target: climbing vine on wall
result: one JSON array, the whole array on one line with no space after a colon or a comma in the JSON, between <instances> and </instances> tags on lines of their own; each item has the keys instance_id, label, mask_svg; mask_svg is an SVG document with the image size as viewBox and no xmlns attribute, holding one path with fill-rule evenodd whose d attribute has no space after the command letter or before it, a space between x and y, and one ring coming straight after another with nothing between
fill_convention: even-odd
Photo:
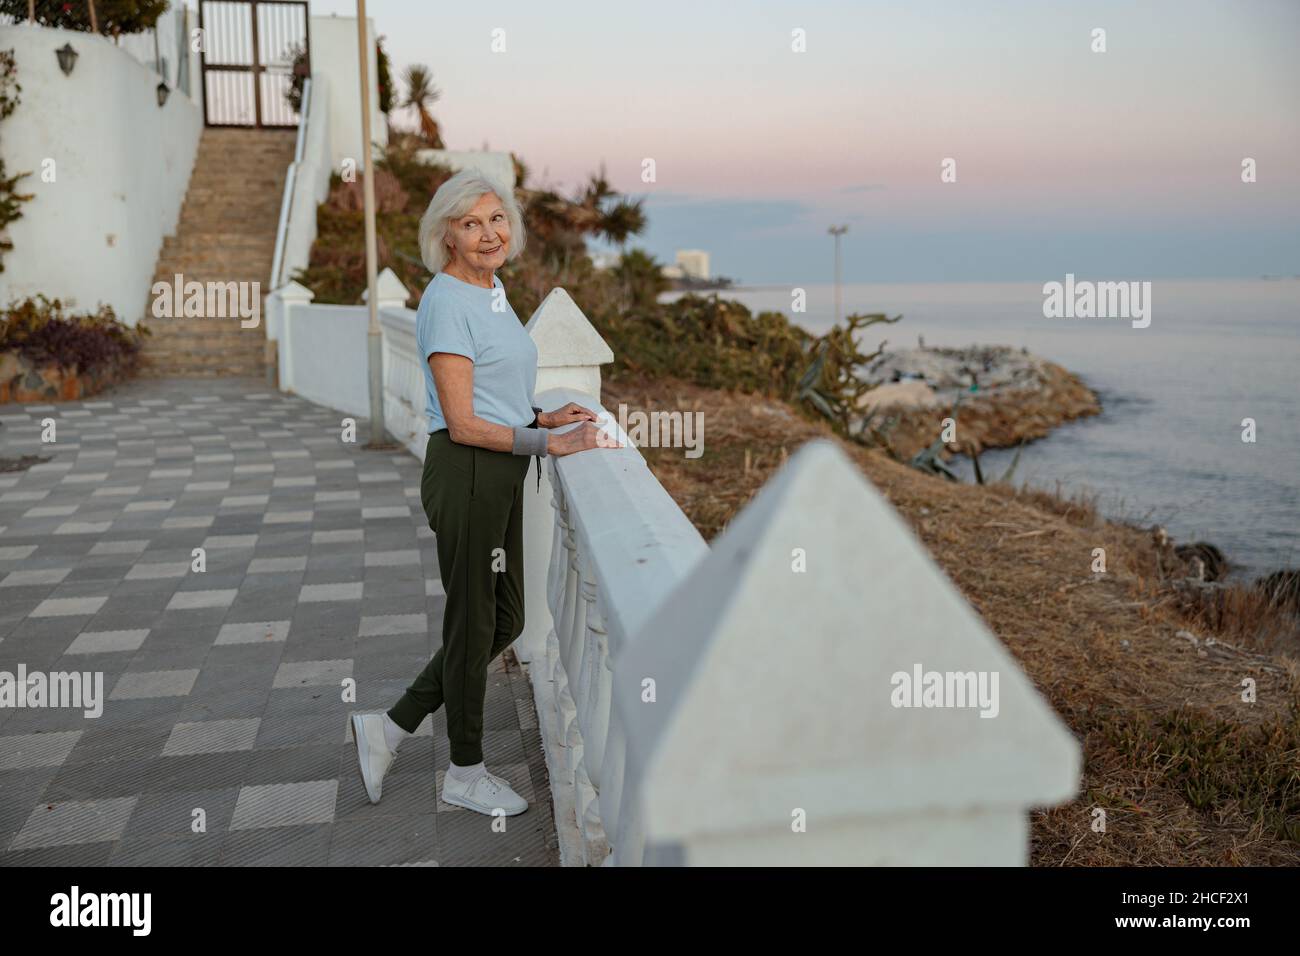
<instances>
[{"instance_id":1,"label":"climbing vine on wall","mask_svg":"<svg viewBox=\"0 0 1300 956\"><path fill-rule=\"evenodd\" d=\"M2 256L14 246L7 236L7 225L22 217L21 204L30 200L33 195L16 192L16 183L30 173L20 173L10 176L5 166L4 159L0 155L0 272L4 269ZM17 83L14 50L0 51L0 121L9 116L18 105L21 86Z\"/></svg>"}]
</instances>

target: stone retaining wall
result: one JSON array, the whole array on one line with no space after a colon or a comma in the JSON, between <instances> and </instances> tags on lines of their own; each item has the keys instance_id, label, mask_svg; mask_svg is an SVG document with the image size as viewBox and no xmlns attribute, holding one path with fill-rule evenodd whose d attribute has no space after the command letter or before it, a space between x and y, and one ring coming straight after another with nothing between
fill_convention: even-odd
<instances>
[{"instance_id":1,"label":"stone retaining wall","mask_svg":"<svg viewBox=\"0 0 1300 956\"><path fill-rule=\"evenodd\" d=\"M134 374L137 363L135 358L116 361L99 368L83 373L75 366L64 368L55 365L37 366L17 351L0 353L0 404L8 402L26 403L52 401L72 401L95 395L107 387L125 380Z\"/></svg>"}]
</instances>

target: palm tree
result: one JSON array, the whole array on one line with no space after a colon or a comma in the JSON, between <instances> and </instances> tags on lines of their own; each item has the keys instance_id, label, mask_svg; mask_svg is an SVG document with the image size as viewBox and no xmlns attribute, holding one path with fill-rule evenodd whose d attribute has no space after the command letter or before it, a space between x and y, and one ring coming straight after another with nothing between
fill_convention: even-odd
<instances>
[{"instance_id":1,"label":"palm tree","mask_svg":"<svg viewBox=\"0 0 1300 956\"><path fill-rule=\"evenodd\" d=\"M430 113L428 107L441 98L441 91L433 84L431 71L425 65L415 64L408 66L403 77L408 92L402 106L404 108L414 107L419 115L421 134L428 146L437 149L445 149L440 133L439 125Z\"/></svg>"}]
</instances>

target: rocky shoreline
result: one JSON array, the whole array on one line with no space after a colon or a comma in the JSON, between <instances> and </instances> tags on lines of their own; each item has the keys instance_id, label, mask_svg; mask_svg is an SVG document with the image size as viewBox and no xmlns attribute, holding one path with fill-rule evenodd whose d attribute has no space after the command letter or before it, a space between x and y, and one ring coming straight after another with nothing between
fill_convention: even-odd
<instances>
[{"instance_id":1,"label":"rocky shoreline","mask_svg":"<svg viewBox=\"0 0 1300 956\"><path fill-rule=\"evenodd\" d=\"M865 427L899 459L908 460L932 444L943 432L945 419L956 418L954 439L944 445L942 455L978 454L987 448L1013 447L1045 436L1065 421L1098 414L1102 410L1098 397L1073 373L1026 350L1002 346L974 346L962 349L922 347L886 351L866 368L862 378L874 387L861 398L860 409L869 414Z\"/></svg>"}]
</instances>

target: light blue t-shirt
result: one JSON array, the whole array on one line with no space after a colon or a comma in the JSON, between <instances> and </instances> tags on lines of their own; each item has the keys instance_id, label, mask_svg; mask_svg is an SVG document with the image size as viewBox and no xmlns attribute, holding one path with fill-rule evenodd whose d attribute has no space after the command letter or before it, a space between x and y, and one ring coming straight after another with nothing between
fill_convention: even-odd
<instances>
[{"instance_id":1,"label":"light blue t-shirt","mask_svg":"<svg viewBox=\"0 0 1300 956\"><path fill-rule=\"evenodd\" d=\"M500 278L493 274L494 289L479 287L442 272L434 274L421 298L416 315L416 336L423 358L429 433L447 428L428 357L438 351L468 356L473 363L473 405L475 414L484 420L514 428L530 425L534 418L533 404L538 358L536 347L506 298ZM493 300L499 297L502 311L493 311Z\"/></svg>"}]
</instances>

